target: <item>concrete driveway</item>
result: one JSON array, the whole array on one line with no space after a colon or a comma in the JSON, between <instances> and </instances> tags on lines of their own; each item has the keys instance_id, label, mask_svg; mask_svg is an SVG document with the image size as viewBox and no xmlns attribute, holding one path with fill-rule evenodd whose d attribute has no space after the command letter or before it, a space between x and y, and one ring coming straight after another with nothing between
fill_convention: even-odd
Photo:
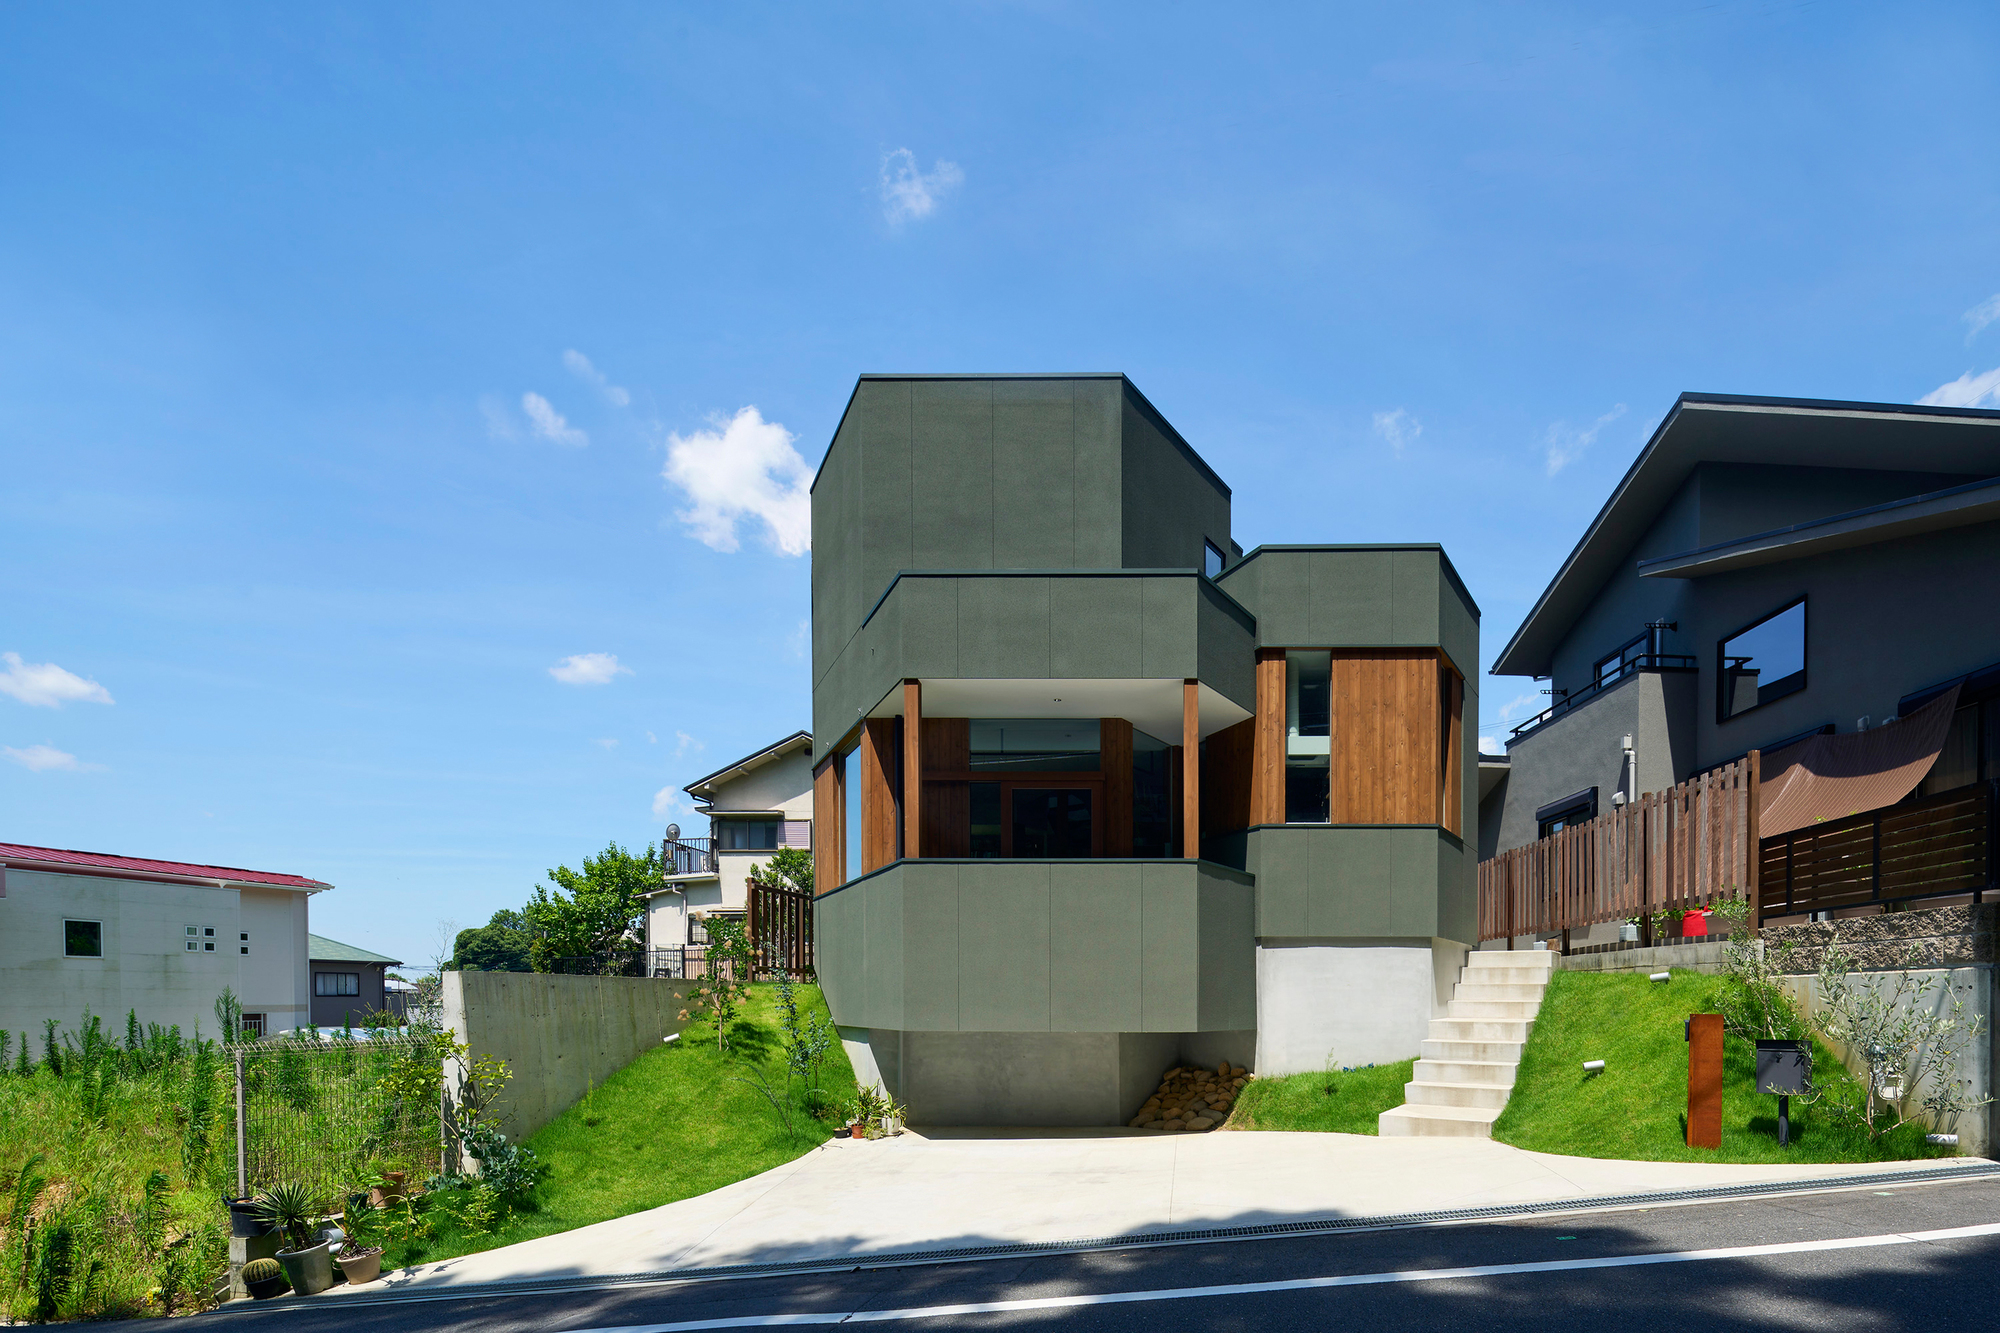
<instances>
[{"instance_id":1,"label":"concrete driveway","mask_svg":"<svg viewBox=\"0 0 2000 1333\"><path fill-rule=\"evenodd\" d=\"M396 1272L362 1289L336 1288L323 1299L410 1289L602 1276L1118 1236L1138 1233L1453 1210L1505 1204L1559 1204L1609 1196L1967 1166L1970 1159L1852 1166L1688 1164L1577 1158L1527 1152L1485 1139L1393 1138L1315 1133L1233 1132L1167 1136L1116 1130L932 1130L876 1141L834 1140L790 1163L702 1196L554 1236Z\"/></svg>"}]
</instances>

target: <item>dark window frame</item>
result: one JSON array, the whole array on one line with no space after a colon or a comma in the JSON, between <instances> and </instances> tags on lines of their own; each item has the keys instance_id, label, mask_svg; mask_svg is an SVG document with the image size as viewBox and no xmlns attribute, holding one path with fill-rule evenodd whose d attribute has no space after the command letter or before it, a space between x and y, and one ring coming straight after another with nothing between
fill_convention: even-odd
<instances>
[{"instance_id":1,"label":"dark window frame","mask_svg":"<svg viewBox=\"0 0 2000 1333\"><path fill-rule=\"evenodd\" d=\"M102 959L104 955L104 940L103 921L99 919L73 918L63 918L63 929L64 957ZM71 946L72 942L70 930L71 926L94 926L96 930L96 952L73 952Z\"/></svg>"},{"instance_id":2,"label":"dark window frame","mask_svg":"<svg viewBox=\"0 0 2000 1333\"><path fill-rule=\"evenodd\" d=\"M1715 696L1717 724L1721 725L1746 716L1764 707L1805 691L1809 685L1810 634L1811 615L1808 595L1802 594L1771 611L1717 638L1715 652ZM1769 700L1760 699L1757 703L1732 713L1726 708L1727 674L1725 648L1728 643L1788 613L1796 607L1802 610L1799 682L1796 686Z\"/></svg>"},{"instance_id":3,"label":"dark window frame","mask_svg":"<svg viewBox=\"0 0 2000 1333\"><path fill-rule=\"evenodd\" d=\"M360 974L356 972L316 971L314 973L314 993L316 998L337 998L358 997L360 993ZM353 989L330 989L325 985L329 982L352 982Z\"/></svg>"},{"instance_id":4,"label":"dark window frame","mask_svg":"<svg viewBox=\"0 0 2000 1333\"><path fill-rule=\"evenodd\" d=\"M1612 652L1601 657L1593 664L1592 682L1600 686L1607 685L1624 677L1632 669L1632 663L1647 656L1648 652L1642 652L1635 658L1628 658L1628 652L1637 645L1650 649L1651 630L1642 632L1620 645ZM1618 671L1607 680L1603 668L1610 662L1618 662Z\"/></svg>"},{"instance_id":5,"label":"dark window frame","mask_svg":"<svg viewBox=\"0 0 2000 1333\"><path fill-rule=\"evenodd\" d=\"M1572 827L1595 818L1598 813L1598 787L1592 786L1543 805L1536 810L1537 840L1550 836L1555 830L1549 828L1550 824L1559 822L1565 827Z\"/></svg>"}]
</instances>

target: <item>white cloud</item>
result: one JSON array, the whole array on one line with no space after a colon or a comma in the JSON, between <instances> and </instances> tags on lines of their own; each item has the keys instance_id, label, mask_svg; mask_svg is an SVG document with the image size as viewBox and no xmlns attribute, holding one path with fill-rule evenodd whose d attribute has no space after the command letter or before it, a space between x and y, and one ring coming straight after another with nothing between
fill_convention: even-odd
<instances>
[{"instance_id":1,"label":"white cloud","mask_svg":"<svg viewBox=\"0 0 2000 1333\"><path fill-rule=\"evenodd\" d=\"M800 620L789 640L788 645L793 656L803 661L809 656L810 644L811 622L809 617Z\"/></svg>"},{"instance_id":2,"label":"white cloud","mask_svg":"<svg viewBox=\"0 0 2000 1333\"><path fill-rule=\"evenodd\" d=\"M652 731L648 730L644 734L649 744L657 744L657 737Z\"/></svg>"},{"instance_id":3,"label":"white cloud","mask_svg":"<svg viewBox=\"0 0 2000 1333\"><path fill-rule=\"evenodd\" d=\"M1578 430L1564 421L1553 422L1545 435L1547 471L1549 476L1554 476L1570 463L1578 460L1596 440L1602 428L1626 414L1626 405L1621 403L1586 427Z\"/></svg>"},{"instance_id":4,"label":"white cloud","mask_svg":"<svg viewBox=\"0 0 2000 1333\"><path fill-rule=\"evenodd\" d=\"M99 682L80 677L53 663L26 664L18 653L7 652L0 655L6 669L0 672L0 692L29 705L57 708L68 702L91 702L109 705L115 701Z\"/></svg>"},{"instance_id":5,"label":"white cloud","mask_svg":"<svg viewBox=\"0 0 2000 1333\"><path fill-rule=\"evenodd\" d=\"M962 183L965 175L955 163L939 159L929 174L920 171L913 152L906 148L898 148L883 155L881 162L881 195L885 219L893 225L928 217L935 211L942 196Z\"/></svg>"},{"instance_id":6,"label":"white cloud","mask_svg":"<svg viewBox=\"0 0 2000 1333\"><path fill-rule=\"evenodd\" d=\"M100 769L100 765L82 764L73 755L47 745L35 745L22 749L11 747L0 747L0 751L9 759L33 771L57 771L78 772Z\"/></svg>"},{"instance_id":7,"label":"white cloud","mask_svg":"<svg viewBox=\"0 0 2000 1333\"><path fill-rule=\"evenodd\" d=\"M1497 737L1482 735L1479 739L1479 749L1481 754L1505 754L1504 744Z\"/></svg>"},{"instance_id":8,"label":"white cloud","mask_svg":"<svg viewBox=\"0 0 2000 1333\"><path fill-rule=\"evenodd\" d=\"M1920 405L1959 407L1979 407L2000 406L2000 366L1981 374L1969 371L1957 380L1941 386L1917 400Z\"/></svg>"},{"instance_id":9,"label":"white cloud","mask_svg":"<svg viewBox=\"0 0 2000 1333\"><path fill-rule=\"evenodd\" d=\"M620 744L617 738L597 738L592 742L596 745L607 750L615 748Z\"/></svg>"},{"instance_id":10,"label":"white cloud","mask_svg":"<svg viewBox=\"0 0 2000 1333\"><path fill-rule=\"evenodd\" d=\"M652 814L656 819L670 820L678 813L694 814L694 807L677 788L670 786L660 789L654 796L652 802Z\"/></svg>"},{"instance_id":11,"label":"white cloud","mask_svg":"<svg viewBox=\"0 0 2000 1333\"><path fill-rule=\"evenodd\" d=\"M574 685L609 685L618 674L633 674L631 669L620 664L615 654L585 653L568 656L555 666L548 668L548 674L562 683Z\"/></svg>"},{"instance_id":12,"label":"white cloud","mask_svg":"<svg viewBox=\"0 0 2000 1333\"><path fill-rule=\"evenodd\" d=\"M617 407L629 406L631 399L627 390L610 382L607 376L601 371L580 351L569 349L563 353L563 363L578 378L595 387L608 403Z\"/></svg>"},{"instance_id":13,"label":"white cloud","mask_svg":"<svg viewBox=\"0 0 2000 1333\"><path fill-rule=\"evenodd\" d=\"M1965 313L1962 317L1969 329L1966 338L1967 344L1984 329L2000 320L2000 292L1994 295Z\"/></svg>"},{"instance_id":14,"label":"white cloud","mask_svg":"<svg viewBox=\"0 0 2000 1333\"><path fill-rule=\"evenodd\" d=\"M580 447L588 444L587 434L580 429L571 426L546 398L534 392L523 393L521 403L522 409L529 418L533 431L537 436L565 446Z\"/></svg>"},{"instance_id":15,"label":"white cloud","mask_svg":"<svg viewBox=\"0 0 2000 1333\"><path fill-rule=\"evenodd\" d=\"M683 731L677 731L675 735L678 742L674 754L674 759L679 759L691 752L699 752L705 749L705 743Z\"/></svg>"},{"instance_id":16,"label":"white cloud","mask_svg":"<svg viewBox=\"0 0 2000 1333\"><path fill-rule=\"evenodd\" d=\"M1505 723L1511 721L1518 716L1541 711L1542 697L1538 692L1518 696L1501 707L1498 716L1500 722Z\"/></svg>"},{"instance_id":17,"label":"white cloud","mask_svg":"<svg viewBox=\"0 0 2000 1333\"><path fill-rule=\"evenodd\" d=\"M1407 444L1413 442L1421 435L1422 427L1420 421L1400 407L1392 411L1378 411L1373 415L1374 431L1390 444L1398 458L1402 455Z\"/></svg>"},{"instance_id":18,"label":"white cloud","mask_svg":"<svg viewBox=\"0 0 2000 1333\"><path fill-rule=\"evenodd\" d=\"M810 499L811 471L793 446L794 436L779 423L764 421L755 406L747 406L726 421L718 414L710 419L713 429L669 435L667 460L662 475L686 494L694 504L677 515L700 541L719 552L738 550L737 520L762 520L769 543L783 555L804 555L810 548Z\"/></svg>"}]
</instances>

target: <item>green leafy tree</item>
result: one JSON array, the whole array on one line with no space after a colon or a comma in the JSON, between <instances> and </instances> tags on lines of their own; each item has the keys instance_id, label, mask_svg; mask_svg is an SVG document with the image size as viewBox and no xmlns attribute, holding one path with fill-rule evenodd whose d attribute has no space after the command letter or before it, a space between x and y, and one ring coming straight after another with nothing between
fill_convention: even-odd
<instances>
[{"instance_id":1,"label":"green leafy tree","mask_svg":"<svg viewBox=\"0 0 2000 1333\"><path fill-rule=\"evenodd\" d=\"M530 955L531 936L522 928L523 914L504 908L485 926L458 931L454 944L453 956L446 966L450 970L473 970L497 972L527 972L533 970Z\"/></svg>"},{"instance_id":2,"label":"green leafy tree","mask_svg":"<svg viewBox=\"0 0 2000 1333\"><path fill-rule=\"evenodd\" d=\"M779 887L810 894L813 890L813 860L811 851L798 848L785 848L777 851L766 865L756 874L760 881Z\"/></svg>"},{"instance_id":3,"label":"green leafy tree","mask_svg":"<svg viewBox=\"0 0 2000 1333\"><path fill-rule=\"evenodd\" d=\"M535 971L552 971L557 959L602 954L639 943L644 907L643 894L661 883L659 848L648 844L643 855L633 855L614 842L596 857L585 859L580 873L562 865L547 872L550 885L537 885L523 912L530 938L530 959Z\"/></svg>"}]
</instances>

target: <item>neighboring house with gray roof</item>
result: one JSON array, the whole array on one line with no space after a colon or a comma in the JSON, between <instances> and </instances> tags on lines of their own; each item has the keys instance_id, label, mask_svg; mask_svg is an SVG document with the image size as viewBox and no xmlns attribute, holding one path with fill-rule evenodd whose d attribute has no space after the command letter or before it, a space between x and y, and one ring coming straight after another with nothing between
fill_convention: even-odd
<instances>
[{"instance_id":1,"label":"neighboring house with gray roof","mask_svg":"<svg viewBox=\"0 0 2000 1333\"><path fill-rule=\"evenodd\" d=\"M315 934L308 936L312 982L311 1016L314 1027L333 1027L362 1022L366 1015L389 1008L385 979L387 968L401 965L401 961Z\"/></svg>"}]
</instances>

